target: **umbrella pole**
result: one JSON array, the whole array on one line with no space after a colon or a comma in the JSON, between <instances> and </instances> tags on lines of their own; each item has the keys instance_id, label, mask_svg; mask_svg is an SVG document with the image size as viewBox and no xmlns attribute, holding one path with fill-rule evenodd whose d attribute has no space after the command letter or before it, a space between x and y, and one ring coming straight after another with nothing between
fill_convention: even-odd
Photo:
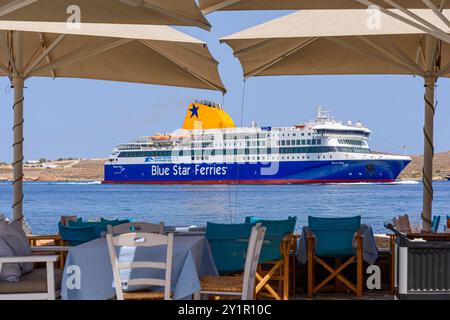
<instances>
[{"instance_id":1,"label":"umbrella pole","mask_svg":"<svg viewBox=\"0 0 450 320\"><path fill-rule=\"evenodd\" d=\"M424 159L422 172L423 194L423 204L422 221L423 219L422 230L425 232L431 232L431 225L433 193L432 179L433 175L433 162L434 152L433 139L434 123L435 105L434 101L436 77L432 76L425 76L425 104L424 137Z\"/></svg>"},{"instance_id":2,"label":"umbrella pole","mask_svg":"<svg viewBox=\"0 0 450 320\"><path fill-rule=\"evenodd\" d=\"M23 93L24 83L24 79L18 72L13 75L14 98L13 111L14 122L13 127L13 163L12 161L13 169L13 203L12 207L13 211L13 220L20 221L23 217L23 158L23 122L24 124L23 115L23 104L24 98ZM22 41L20 32L14 32L14 42L15 64L17 70L21 70L22 66Z\"/></svg>"}]
</instances>

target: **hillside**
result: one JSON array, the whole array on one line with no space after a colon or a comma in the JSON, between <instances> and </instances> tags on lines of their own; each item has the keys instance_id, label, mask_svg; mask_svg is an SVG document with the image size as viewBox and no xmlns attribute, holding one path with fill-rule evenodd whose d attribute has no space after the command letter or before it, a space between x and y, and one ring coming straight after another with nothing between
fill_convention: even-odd
<instances>
[{"instance_id":1,"label":"hillside","mask_svg":"<svg viewBox=\"0 0 450 320\"><path fill-rule=\"evenodd\" d=\"M450 151L440 153L436 153L434 157L434 171L433 180L441 180L445 179L445 176L450 174ZM413 160L402 173L399 178L405 180L409 179L414 180L420 180L423 162L423 155L414 155L416 156L411 156Z\"/></svg>"},{"instance_id":2,"label":"hillside","mask_svg":"<svg viewBox=\"0 0 450 320\"><path fill-rule=\"evenodd\" d=\"M40 163L27 164L24 169L25 180L30 181L101 181L103 178L103 167L104 159L85 159L81 160L48 161ZM436 154L434 160L434 179L438 180L442 180L446 175L450 174L450 151ZM421 180L421 171L423 160L423 156L412 156L413 160L398 178L404 180ZM12 169L10 165L6 164L0 164L0 180L12 180Z\"/></svg>"},{"instance_id":3,"label":"hillside","mask_svg":"<svg viewBox=\"0 0 450 320\"><path fill-rule=\"evenodd\" d=\"M104 159L96 159L94 160L74 160L52 161L48 161L37 164L29 164L24 166L24 179L28 181L99 181L103 179L103 167ZM0 180L12 180L12 169L10 165L0 165Z\"/></svg>"}]
</instances>

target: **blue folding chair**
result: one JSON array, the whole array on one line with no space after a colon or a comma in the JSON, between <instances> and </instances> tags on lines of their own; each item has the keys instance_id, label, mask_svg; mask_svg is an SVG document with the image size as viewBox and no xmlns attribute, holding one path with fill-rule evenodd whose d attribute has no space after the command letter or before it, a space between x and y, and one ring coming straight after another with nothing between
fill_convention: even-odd
<instances>
[{"instance_id":1,"label":"blue folding chair","mask_svg":"<svg viewBox=\"0 0 450 320\"><path fill-rule=\"evenodd\" d=\"M75 221L69 221L67 226L60 223L58 224L59 232L61 239L67 242L69 246L75 246L101 237L103 232L106 232L107 225L113 225L113 226L124 223L128 223L130 221L128 219L120 220L108 220L101 218L101 220L92 222L90 221L83 221L80 217Z\"/></svg>"},{"instance_id":2,"label":"blue folding chair","mask_svg":"<svg viewBox=\"0 0 450 320\"><path fill-rule=\"evenodd\" d=\"M215 264L218 271L221 275L229 273L240 272L244 271L248 242L254 223L230 224L222 224L207 222L206 232L205 236L209 243Z\"/></svg>"},{"instance_id":3,"label":"blue folding chair","mask_svg":"<svg viewBox=\"0 0 450 320\"><path fill-rule=\"evenodd\" d=\"M440 216L433 216L431 230L433 233L437 233L439 227L440 221Z\"/></svg>"},{"instance_id":4,"label":"blue folding chair","mask_svg":"<svg viewBox=\"0 0 450 320\"><path fill-rule=\"evenodd\" d=\"M362 245L362 236L360 232L361 220L361 216L342 218L321 218L308 216L308 226L309 228L307 236L308 260L308 297L311 297L333 279L336 279L345 285L358 296L362 296L363 290L363 265L362 254L363 250ZM315 263L319 264L331 273L331 274L315 287L314 271ZM357 265L357 278L356 285L351 282L341 274L344 269L355 262ZM338 261L345 257L351 257L342 264L338 263L333 268L321 258L334 258ZM354 237L357 243L356 250L352 245Z\"/></svg>"},{"instance_id":5,"label":"blue folding chair","mask_svg":"<svg viewBox=\"0 0 450 320\"><path fill-rule=\"evenodd\" d=\"M251 216L246 216L245 223L261 223L263 227L266 227L266 232L259 260L260 265L256 277L259 282L256 287L256 294L264 288L269 292L272 297L278 300L287 300L289 295L289 260L290 246L297 218L288 216L288 219L278 220L267 220ZM268 281L277 281L281 282L278 292L274 290ZM269 270L263 270L262 266L266 267L270 266Z\"/></svg>"}]
</instances>

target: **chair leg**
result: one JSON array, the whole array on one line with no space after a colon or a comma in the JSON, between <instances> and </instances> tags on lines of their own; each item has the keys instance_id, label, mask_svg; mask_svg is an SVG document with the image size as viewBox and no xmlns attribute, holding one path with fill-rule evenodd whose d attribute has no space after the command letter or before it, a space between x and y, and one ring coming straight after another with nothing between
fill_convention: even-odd
<instances>
[{"instance_id":1,"label":"chair leg","mask_svg":"<svg viewBox=\"0 0 450 320\"><path fill-rule=\"evenodd\" d=\"M363 270L362 243L362 239L358 236L357 243L357 290L356 295L359 297L363 295Z\"/></svg>"},{"instance_id":2,"label":"chair leg","mask_svg":"<svg viewBox=\"0 0 450 320\"><path fill-rule=\"evenodd\" d=\"M307 268L308 272L307 287L307 295L310 299L311 298L313 297L314 283L314 255L313 250L314 246L313 242L311 245L311 240L309 240L308 243L308 249Z\"/></svg>"},{"instance_id":3,"label":"chair leg","mask_svg":"<svg viewBox=\"0 0 450 320\"><path fill-rule=\"evenodd\" d=\"M292 265L291 266L291 290L292 294L295 294L296 292L296 258L293 254L293 256L291 256Z\"/></svg>"},{"instance_id":4,"label":"chair leg","mask_svg":"<svg viewBox=\"0 0 450 320\"><path fill-rule=\"evenodd\" d=\"M282 270L283 276L283 281L282 279L283 285L283 300L288 300L289 298L289 262L290 258L289 251L289 247L285 241L284 249L283 262L283 272Z\"/></svg>"},{"instance_id":5,"label":"chair leg","mask_svg":"<svg viewBox=\"0 0 450 320\"><path fill-rule=\"evenodd\" d=\"M395 235L390 235L390 281L390 287L389 289L392 294L394 293L394 289L395 285L394 283L395 275L395 244L396 240Z\"/></svg>"}]
</instances>

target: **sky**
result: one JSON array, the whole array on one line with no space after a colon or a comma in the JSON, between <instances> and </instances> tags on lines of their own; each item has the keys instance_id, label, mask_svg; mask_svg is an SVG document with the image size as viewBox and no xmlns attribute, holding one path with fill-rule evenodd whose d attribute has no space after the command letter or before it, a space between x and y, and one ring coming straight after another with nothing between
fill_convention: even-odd
<instances>
[{"instance_id":1,"label":"sky","mask_svg":"<svg viewBox=\"0 0 450 320\"><path fill-rule=\"evenodd\" d=\"M314 118L316 105L331 111L335 118L344 121L360 121L373 131L370 144L372 150L399 153L403 153L402 146L406 146L407 154L421 154L423 149L423 79L410 76L307 76L257 77L248 79L244 85L241 65L227 45L218 43L219 38L289 13L270 11L266 12L219 12L206 16L213 26L211 33L198 28L178 27L178 29L206 42L212 54L219 62L219 73L228 92L225 96L216 91L152 85L146 85L92 80L35 78L27 80L25 94L24 154L27 161L41 158L54 159L64 157L105 158L118 143L126 142L136 137L171 131L181 127L188 104L195 99L206 99L221 103L237 124L241 124L241 110L243 105L242 124L249 125L253 119L258 125L279 126L288 126L306 121ZM438 104L435 123L435 151L441 152L450 150L450 79L439 79L437 93ZM10 162L12 151L12 93L8 78L0 78L0 162Z\"/></svg>"}]
</instances>

